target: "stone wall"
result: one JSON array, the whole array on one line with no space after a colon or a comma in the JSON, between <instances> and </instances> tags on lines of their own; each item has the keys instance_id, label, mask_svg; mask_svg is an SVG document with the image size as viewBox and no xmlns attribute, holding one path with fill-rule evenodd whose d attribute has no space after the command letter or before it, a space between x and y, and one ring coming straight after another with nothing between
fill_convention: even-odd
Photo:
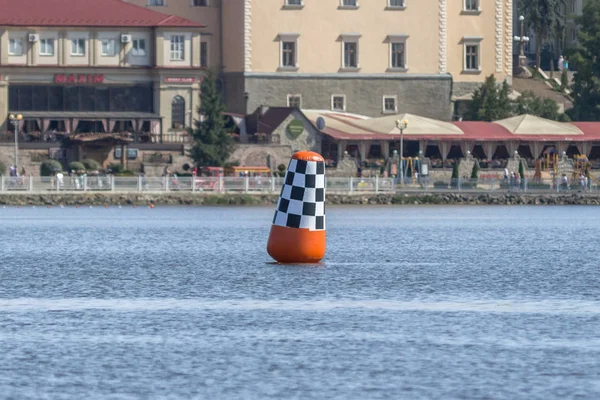
<instances>
[{"instance_id":1,"label":"stone wall","mask_svg":"<svg viewBox=\"0 0 600 400\"><path fill-rule=\"evenodd\" d=\"M245 80L245 90L249 95L247 106L248 113L261 105L276 106L287 106L287 94L300 94L302 98L302 108L331 110L331 96L335 94L346 95L346 112L375 117L383 116L383 95L396 95L398 99L398 111L446 121L451 120L452 108L450 100L451 82L451 75L412 76L408 75L390 76L349 75L341 78L339 74L319 76L296 74L277 75L247 74Z\"/></svg>"}]
</instances>

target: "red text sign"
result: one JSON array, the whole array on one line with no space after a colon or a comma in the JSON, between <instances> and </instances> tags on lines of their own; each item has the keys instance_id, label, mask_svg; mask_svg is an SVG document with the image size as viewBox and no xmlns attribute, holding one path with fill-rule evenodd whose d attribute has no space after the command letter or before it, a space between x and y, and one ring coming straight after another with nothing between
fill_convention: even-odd
<instances>
[{"instance_id":1,"label":"red text sign","mask_svg":"<svg viewBox=\"0 0 600 400\"><path fill-rule=\"evenodd\" d=\"M104 83L104 75L100 75L96 74L95 75L87 74L56 74L54 77L54 83L71 84L100 84Z\"/></svg>"}]
</instances>

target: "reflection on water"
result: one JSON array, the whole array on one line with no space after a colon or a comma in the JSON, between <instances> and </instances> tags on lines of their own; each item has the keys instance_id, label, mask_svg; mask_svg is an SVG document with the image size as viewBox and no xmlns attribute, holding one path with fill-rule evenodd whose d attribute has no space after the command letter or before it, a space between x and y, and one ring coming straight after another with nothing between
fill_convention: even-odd
<instances>
[{"instance_id":1,"label":"reflection on water","mask_svg":"<svg viewBox=\"0 0 600 400\"><path fill-rule=\"evenodd\" d=\"M1 260L0 275L0 398L31 399L247 398L358 399L536 399L600 399L600 303L596 237L600 237L600 214L588 207L334 207L328 208L328 253L323 263L315 268L273 265L265 250L273 208L198 208L192 207L124 208L12 208L0 209Z\"/></svg>"}]
</instances>

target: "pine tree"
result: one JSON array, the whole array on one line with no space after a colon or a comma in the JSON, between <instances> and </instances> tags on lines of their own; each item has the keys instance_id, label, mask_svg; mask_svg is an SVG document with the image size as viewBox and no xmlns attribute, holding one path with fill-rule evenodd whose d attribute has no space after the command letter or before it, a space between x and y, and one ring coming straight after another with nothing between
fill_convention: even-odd
<instances>
[{"instance_id":1,"label":"pine tree","mask_svg":"<svg viewBox=\"0 0 600 400\"><path fill-rule=\"evenodd\" d=\"M512 105L509 96L510 89L507 82L503 82L499 89L494 75L491 75L485 79L485 83L474 91L472 100L469 104L467 112L465 116L467 120L478 121L487 121L489 122L510 117L512 113Z\"/></svg>"},{"instance_id":2,"label":"pine tree","mask_svg":"<svg viewBox=\"0 0 600 400\"><path fill-rule=\"evenodd\" d=\"M223 103L217 88L215 76L212 72L208 72L203 81L201 87L200 99L201 103L197 111L200 118L194 120L194 128L188 131L193 138L194 142L190 154L197 166L224 166L233 150L233 140L230 135L230 131L226 125L226 120L223 113L226 109Z\"/></svg>"}]
</instances>

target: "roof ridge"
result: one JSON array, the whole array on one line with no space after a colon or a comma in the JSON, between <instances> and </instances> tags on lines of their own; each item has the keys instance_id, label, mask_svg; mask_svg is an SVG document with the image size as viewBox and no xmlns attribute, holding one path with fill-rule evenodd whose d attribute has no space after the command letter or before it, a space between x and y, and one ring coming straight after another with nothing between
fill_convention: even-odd
<instances>
[{"instance_id":1,"label":"roof ridge","mask_svg":"<svg viewBox=\"0 0 600 400\"><path fill-rule=\"evenodd\" d=\"M162 25L170 20L176 16L174 15L169 15L165 14L166 16L166 18L165 18L159 22L158 23L157 25L159 26Z\"/></svg>"}]
</instances>

